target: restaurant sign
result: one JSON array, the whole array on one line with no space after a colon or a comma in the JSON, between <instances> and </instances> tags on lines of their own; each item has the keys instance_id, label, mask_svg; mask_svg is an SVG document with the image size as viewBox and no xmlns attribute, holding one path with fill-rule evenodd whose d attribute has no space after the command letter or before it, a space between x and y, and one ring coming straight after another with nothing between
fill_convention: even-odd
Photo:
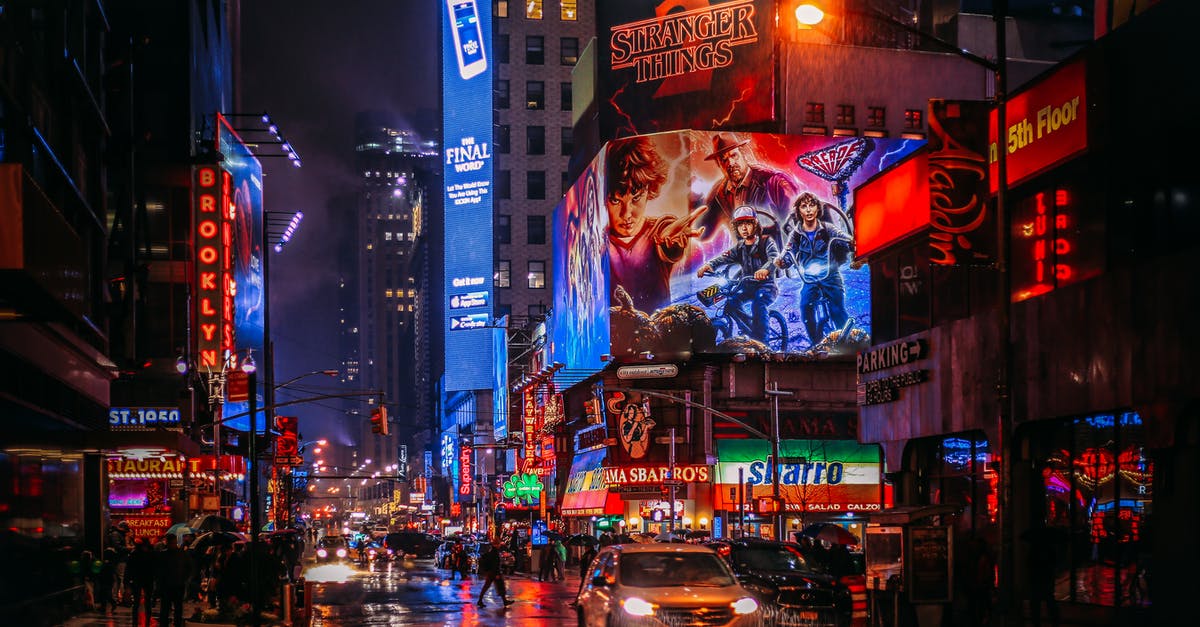
<instances>
[{"instance_id":1,"label":"restaurant sign","mask_svg":"<svg viewBox=\"0 0 1200 627\"><path fill-rule=\"evenodd\" d=\"M667 480L681 481L687 483L711 483L711 467L707 465L675 465L673 473L669 465L655 465L653 466L607 467L603 468L603 482L609 486L616 486L646 484L662 484Z\"/></svg>"}]
</instances>

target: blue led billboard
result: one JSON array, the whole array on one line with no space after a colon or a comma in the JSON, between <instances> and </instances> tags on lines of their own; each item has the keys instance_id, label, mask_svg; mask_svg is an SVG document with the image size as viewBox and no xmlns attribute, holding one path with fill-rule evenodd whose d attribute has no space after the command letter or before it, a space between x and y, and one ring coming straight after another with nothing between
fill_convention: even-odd
<instances>
[{"instance_id":1,"label":"blue led billboard","mask_svg":"<svg viewBox=\"0 0 1200 627\"><path fill-rule=\"evenodd\" d=\"M442 20L442 74L444 127L444 204L445 351L446 391L459 391L491 389L494 383L493 358L493 331L489 328L494 304L493 276L492 119L491 3L480 0L440 0Z\"/></svg>"},{"instance_id":2,"label":"blue led billboard","mask_svg":"<svg viewBox=\"0 0 1200 627\"><path fill-rule=\"evenodd\" d=\"M232 315L235 351L240 362L249 352L260 365L265 362L264 343L264 327L265 299L263 265L263 179L261 163L222 116L218 116L217 147L224 158L219 167L227 174L228 191L223 197L230 207L233 226L232 277L235 285ZM249 412L248 402L230 402L225 404L224 415L229 416ZM226 425L238 430L249 431L249 417L232 419ZM257 413L256 431L263 432L266 428L265 412L260 409ZM257 406L262 408L263 396L259 392Z\"/></svg>"},{"instance_id":3,"label":"blue led billboard","mask_svg":"<svg viewBox=\"0 0 1200 627\"><path fill-rule=\"evenodd\" d=\"M678 131L630 137L608 143L555 211L555 307L552 359L574 369L599 369L603 353L618 361L674 360L700 354L794 354L801 358L848 357L869 344L871 331L869 269L854 260L855 211L850 191L923 145L922 141L695 131Z\"/></svg>"}]
</instances>

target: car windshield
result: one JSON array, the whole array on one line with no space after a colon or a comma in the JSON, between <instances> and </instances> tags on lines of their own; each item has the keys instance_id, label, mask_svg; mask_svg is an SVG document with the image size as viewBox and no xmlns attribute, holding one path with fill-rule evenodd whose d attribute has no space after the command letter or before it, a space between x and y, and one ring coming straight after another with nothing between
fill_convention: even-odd
<instances>
[{"instance_id":1,"label":"car windshield","mask_svg":"<svg viewBox=\"0 0 1200 627\"><path fill-rule=\"evenodd\" d=\"M734 585L735 581L725 565L716 554L680 552L645 553L637 552L623 553L620 558L620 580L623 585L634 587L712 586L717 587Z\"/></svg>"},{"instance_id":2,"label":"car windshield","mask_svg":"<svg viewBox=\"0 0 1200 627\"><path fill-rule=\"evenodd\" d=\"M733 560L738 572L753 570L776 571L805 570L812 570L804 558L798 551L786 546L779 546L775 547L751 547L735 550Z\"/></svg>"},{"instance_id":3,"label":"car windshield","mask_svg":"<svg viewBox=\"0 0 1200 627\"><path fill-rule=\"evenodd\" d=\"M345 542L343 538L331 536L326 537L321 539L320 546L327 548L341 547L345 546Z\"/></svg>"}]
</instances>

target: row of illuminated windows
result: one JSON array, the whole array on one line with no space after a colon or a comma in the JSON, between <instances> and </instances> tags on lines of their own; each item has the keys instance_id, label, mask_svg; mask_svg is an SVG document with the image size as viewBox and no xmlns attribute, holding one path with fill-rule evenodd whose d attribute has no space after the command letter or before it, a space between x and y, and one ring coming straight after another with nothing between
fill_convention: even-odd
<instances>
[{"instance_id":1,"label":"row of illuminated windows","mask_svg":"<svg viewBox=\"0 0 1200 627\"><path fill-rule=\"evenodd\" d=\"M821 125L826 123L826 108L824 103L812 102L806 102L804 110L804 124ZM857 122L856 106L852 104L838 104L834 123L839 126L854 126ZM870 128L882 128L887 126L887 111L885 106L867 106L866 126ZM924 123L923 111L916 109L905 109L904 114L904 130L922 130Z\"/></svg>"},{"instance_id":2,"label":"row of illuminated windows","mask_svg":"<svg viewBox=\"0 0 1200 627\"><path fill-rule=\"evenodd\" d=\"M529 289L542 289L546 288L547 268L546 260L529 260L527 264L527 270L525 286ZM511 265L511 260L498 260L493 284L497 288L512 288Z\"/></svg>"},{"instance_id":3,"label":"row of illuminated windows","mask_svg":"<svg viewBox=\"0 0 1200 627\"><path fill-rule=\"evenodd\" d=\"M538 35L530 35L525 37L525 65L545 65L545 37ZM577 63L579 55L579 39L575 37L561 37L559 43L559 57L561 65L573 66ZM498 63L505 64L510 63L510 36L506 34L501 34L496 37L495 57Z\"/></svg>"},{"instance_id":4,"label":"row of illuminated windows","mask_svg":"<svg viewBox=\"0 0 1200 627\"><path fill-rule=\"evenodd\" d=\"M525 155L546 155L546 126L532 125L525 128ZM510 154L512 149L511 144L511 126L506 124L496 125L495 138L495 143L498 154ZM559 141L560 147L559 154L563 156L570 156L574 148L573 132L571 127L560 127L560 136Z\"/></svg>"},{"instance_id":5,"label":"row of illuminated windows","mask_svg":"<svg viewBox=\"0 0 1200 627\"><path fill-rule=\"evenodd\" d=\"M385 297L390 298L397 297L402 298L406 296L410 298L416 298L416 289L408 289L406 294L404 289L385 289Z\"/></svg>"},{"instance_id":6,"label":"row of illuminated windows","mask_svg":"<svg viewBox=\"0 0 1200 627\"><path fill-rule=\"evenodd\" d=\"M544 81L526 81L524 108L528 110L544 110L546 106L546 93ZM494 106L498 109L509 109L511 105L510 81L505 79L496 81L494 88ZM560 111L571 111L573 107L572 102L572 90L570 82L560 82Z\"/></svg>"},{"instance_id":7,"label":"row of illuminated windows","mask_svg":"<svg viewBox=\"0 0 1200 627\"><path fill-rule=\"evenodd\" d=\"M537 245L543 245L547 243L547 220L545 215L531 215L526 217L526 244ZM500 214L496 216L495 232L497 244L512 244L511 225L511 215Z\"/></svg>"},{"instance_id":8,"label":"row of illuminated windows","mask_svg":"<svg viewBox=\"0 0 1200 627\"><path fill-rule=\"evenodd\" d=\"M544 20L544 13L543 0L523 0L524 10L524 18L532 20ZM578 17L577 0L559 0L559 20L564 21L576 21ZM497 0L495 4L495 16L499 18L510 18L509 0Z\"/></svg>"},{"instance_id":9,"label":"row of illuminated windows","mask_svg":"<svg viewBox=\"0 0 1200 627\"><path fill-rule=\"evenodd\" d=\"M395 241L415 241L415 234L410 232L409 233L397 232L393 235L393 232L384 232L385 241L392 241L394 236Z\"/></svg>"}]
</instances>

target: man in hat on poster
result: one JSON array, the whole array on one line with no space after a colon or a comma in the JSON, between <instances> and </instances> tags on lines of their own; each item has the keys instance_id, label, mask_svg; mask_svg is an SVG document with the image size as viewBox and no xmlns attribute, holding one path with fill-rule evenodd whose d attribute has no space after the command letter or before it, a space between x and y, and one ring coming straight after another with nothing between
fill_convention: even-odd
<instances>
[{"instance_id":1,"label":"man in hat on poster","mask_svg":"<svg viewBox=\"0 0 1200 627\"><path fill-rule=\"evenodd\" d=\"M787 215L792 201L798 192L796 183L787 173L749 161L745 150L751 140L742 138L733 133L722 132L713 136L713 150L705 159L717 162L725 175L712 186L705 199L706 212L696 225L711 237L716 233L728 233L732 215L735 209L742 206L751 206L759 212L769 213L777 222Z\"/></svg>"}]
</instances>

